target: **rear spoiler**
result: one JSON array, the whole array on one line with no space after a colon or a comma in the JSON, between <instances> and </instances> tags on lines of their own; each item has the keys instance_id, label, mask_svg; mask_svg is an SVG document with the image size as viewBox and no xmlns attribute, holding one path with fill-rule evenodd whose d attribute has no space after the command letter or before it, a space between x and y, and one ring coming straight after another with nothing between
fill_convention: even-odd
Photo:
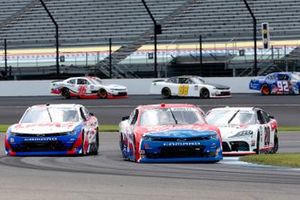
<instances>
[{"instance_id":1,"label":"rear spoiler","mask_svg":"<svg viewBox=\"0 0 300 200\"><path fill-rule=\"evenodd\" d=\"M166 80L162 79L158 79L160 80L155 80L151 82L153 83L160 82L164 82Z\"/></svg>"}]
</instances>

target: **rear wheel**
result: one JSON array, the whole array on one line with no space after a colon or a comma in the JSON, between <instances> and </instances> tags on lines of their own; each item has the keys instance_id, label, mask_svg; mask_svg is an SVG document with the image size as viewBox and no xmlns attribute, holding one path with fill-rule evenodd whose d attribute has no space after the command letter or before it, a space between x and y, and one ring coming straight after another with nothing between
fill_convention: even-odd
<instances>
[{"instance_id":1,"label":"rear wheel","mask_svg":"<svg viewBox=\"0 0 300 200\"><path fill-rule=\"evenodd\" d=\"M171 96L171 92L169 88L163 88L161 92L162 97L166 99L166 98L170 98Z\"/></svg>"},{"instance_id":2,"label":"rear wheel","mask_svg":"<svg viewBox=\"0 0 300 200\"><path fill-rule=\"evenodd\" d=\"M261 93L264 95L270 95L270 90L268 86L267 85L263 85L261 89Z\"/></svg>"},{"instance_id":3,"label":"rear wheel","mask_svg":"<svg viewBox=\"0 0 300 200\"><path fill-rule=\"evenodd\" d=\"M61 91L62 96L66 99L70 99L71 95L70 97L70 92L68 88L63 88Z\"/></svg>"},{"instance_id":4,"label":"rear wheel","mask_svg":"<svg viewBox=\"0 0 300 200\"><path fill-rule=\"evenodd\" d=\"M207 99L210 97L210 94L208 89L204 88L202 90L201 88L200 94L200 98Z\"/></svg>"},{"instance_id":5,"label":"rear wheel","mask_svg":"<svg viewBox=\"0 0 300 200\"><path fill-rule=\"evenodd\" d=\"M102 88L102 89L99 90L97 94L98 94L99 98L103 99L107 98L108 94L107 96L107 91L106 90Z\"/></svg>"}]
</instances>

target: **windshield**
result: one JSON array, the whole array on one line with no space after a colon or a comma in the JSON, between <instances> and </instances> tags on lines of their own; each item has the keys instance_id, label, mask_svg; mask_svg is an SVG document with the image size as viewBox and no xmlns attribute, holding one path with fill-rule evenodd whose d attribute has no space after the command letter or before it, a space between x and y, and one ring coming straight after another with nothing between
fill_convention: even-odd
<instances>
[{"instance_id":1,"label":"windshield","mask_svg":"<svg viewBox=\"0 0 300 200\"><path fill-rule=\"evenodd\" d=\"M58 108L44 107L40 107L38 108L33 108L27 111L23 116L20 122L21 123L42 123L61 122L78 122L79 120L79 115L76 109L72 108Z\"/></svg>"},{"instance_id":2,"label":"windshield","mask_svg":"<svg viewBox=\"0 0 300 200\"><path fill-rule=\"evenodd\" d=\"M161 109L153 109L144 111L141 116L140 121L140 125L143 126L166 125L175 124L190 124L201 123L201 124L205 123L204 119L203 118L197 110L193 108L163 108Z\"/></svg>"},{"instance_id":3,"label":"windshield","mask_svg":"<svg viewBox=\"0 0 300 200\"><path fill-rule=\"evenodd\" d=\"M198 77L193 77L192 79L195 84L204 84L205 82L202 78Z\"/></svg>"},{"instance_id":4,"label":"windshield","mask_svg":"<svg viewBox=\"0 0 300 200\"><path fill-rule=\"evenodd\" d=\"M92 83L97 85L101 84L102 86L102 82L100 78L96 77L93 77L89 79Z\"/></svg>"},{"instance_id":5,"label":"windshield","mask_svg":"<svg viewBox=\"0 0 300 200\"><path fill-rule=\"evenodd\" d=\"M242 111L238 110L212 110L206 117L206 121L210 124L217 126L237 125L250 125L255 124L255 116L253 112Z\"/></svg>"}]
</instances>

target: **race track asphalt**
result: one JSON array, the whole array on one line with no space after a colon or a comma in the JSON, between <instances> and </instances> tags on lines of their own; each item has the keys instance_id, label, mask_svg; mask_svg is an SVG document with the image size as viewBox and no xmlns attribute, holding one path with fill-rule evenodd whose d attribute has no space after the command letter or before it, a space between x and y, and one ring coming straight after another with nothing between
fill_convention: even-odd
<instances>
[{"instance_id":1,"label":"race track asphalt","mask_svg":"<svg viewBox=\"0 0 300 200\"><path fill-rule=\"evenodd\" d=\"M237 157L229 157L216 164L202 163L190 163L140 164L124 161L121 156L118 145L118 133L100 133L100 154L96 156L74 157L6 157L2 148L0 148L0 199L26 199L30 200L51 199L105 199L122 199L126 200L139 199L199 199L214 199L245 200L270 199L295 200L300 198L300 169L251 165L240 162ZM122 115L128 115L135 106L142 104L167 102L178 103L194 103L199 105L206 111L212 107L228 105L245 106L258 106L264 108L278 119L281 125L299 125L299 118L300 100L299 96L262 97L258 95L240 94L228 99L212 99L208 100L196 99L179 99L161 100L159 96L132 96L127 99L105 100L82 100L78 99L64 100L59 97L0 97L0 104L1 124L7 124L17 121L26 108L31 105L46 103L80 103L84 105L99 118L101 123L112 124L118 123ZM280 147L279 152L300 152L300 133L280 133ZM4 134L0 134L0 146L3 146Z\"/></svg>"},{"instance_id":2,"label":"race track asphalt","mask_svg":"<svg viewBox=\"0 0 300 200\"><path fill-rule=\"evenodd\" d=\"M134 95L124 99L102 99L86 100L74 98L69 100L66 100L59 96L25 97L0 97L0 124L9 124L17 122L28 106L37 104L54 103L77 103L85 106L98 117L101 124L118 124L120 121L122 116L127 116L136 106L146 104L175 103L190 103L199 105L205 112L212 108L224 106L254 106L263 108L277 119L280 125L296 126L300 126L300 122L299 118L300 112L300 95L276 96L262 96L258 94L233 94L232 98L210 99L188 98L179 98L163 99L159 96L145 95Z\"/></svg>"}]
</instances>

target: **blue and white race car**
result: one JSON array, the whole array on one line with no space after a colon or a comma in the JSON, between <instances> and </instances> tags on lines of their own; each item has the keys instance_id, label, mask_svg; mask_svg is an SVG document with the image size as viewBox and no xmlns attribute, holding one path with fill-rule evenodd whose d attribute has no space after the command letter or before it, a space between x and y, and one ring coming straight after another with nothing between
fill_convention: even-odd
<instances>
[{"instance_id":1,"label":"blue and white race car","mask_svg":"<svg viewBox=\"0 0 300 200\"><path fill-rule=\"evenodd\" d=\"M249 84L249 89L255 90L259 90L263 95L278 94L300 94L300 78L299 73L293 72L276 72L269 74L266 76L257 77L257 78L251 80Z\"/></svg>"},{"instance_id":2,"label":"blue and white race car","mask_svg":"<svg viewBox=\"0 0 300 200\"><path fill-rule=\"evenodd\" d=\"M97 154L98 152L99 141L98 136L98 119L90 113L88 111L84 106L77 104L47 104L45 105L36 105L28 108L23 115L19 123L13 125L8 128L5 139L5 154L11 156L24 156L47 155L74 155Z\"/></svg>"}]
</instances>

